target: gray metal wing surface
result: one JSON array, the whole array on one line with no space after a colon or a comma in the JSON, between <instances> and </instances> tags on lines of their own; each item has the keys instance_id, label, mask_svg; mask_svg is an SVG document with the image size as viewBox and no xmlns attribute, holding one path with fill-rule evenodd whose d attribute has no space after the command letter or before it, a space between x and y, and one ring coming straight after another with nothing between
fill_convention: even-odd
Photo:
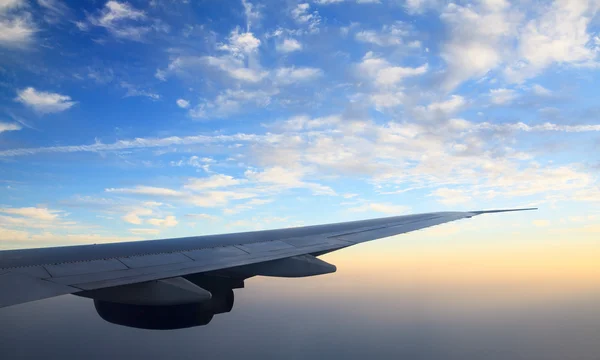
<instances>
[{"instance_id":1,"label":"gray metal wing surface","mask_svg":"<svg viewBox=\"0 0 600 360\"><path fill-rule=\"evenodd\" d=\"M293 267L294 262L281 259L295 259L303 262L307 256L324 254L363 242L405 233L486 213L525 210L530 209L508 209L464 212L442 212L400 216L322 225L216 235L105 244L0 251L0 308L13 305L71 293L83 293L135 284L145 283L163 279L171 279L183 276L264 263L273 264L273 268ZM162 284L162 286L186 286L180 280ZM267 275L274 270L262 271Z\"/></svg>"}]
</instances>

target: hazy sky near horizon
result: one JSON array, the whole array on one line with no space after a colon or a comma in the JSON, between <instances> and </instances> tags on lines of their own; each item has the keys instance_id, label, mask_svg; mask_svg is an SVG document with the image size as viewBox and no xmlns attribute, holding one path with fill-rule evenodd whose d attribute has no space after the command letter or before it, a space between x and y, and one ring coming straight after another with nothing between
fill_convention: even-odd
<instances>
[{"instance_id":1,"label":"hazy sky near horizon","mask_svg":"<svg viewBox=\"0 0 600 360\"><path fill-rule=\"evenodd\" d=\"M541 268L592 269L590 254L598 254L600 183L600 96L596 88L600 80L600 1L577 0L540 2L407 0L229 1L188 1L184 0L118 1L0 0L0 249L150 239L304 225L419 212L538 206L539 212L488 216L428 230L427 236L458 234L473 241L519 239L514 249L530 249L544 240L574 254L585 263L548 255L562 266L540 263Z\"/></svg>"}]
</instances>

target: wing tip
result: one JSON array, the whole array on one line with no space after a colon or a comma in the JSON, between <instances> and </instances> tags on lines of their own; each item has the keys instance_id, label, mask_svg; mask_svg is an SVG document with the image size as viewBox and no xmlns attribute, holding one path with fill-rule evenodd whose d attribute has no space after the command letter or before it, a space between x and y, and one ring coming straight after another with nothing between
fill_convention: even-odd
<instances>
[{"instance_id":1,"label":"wing tip","mask_svg":"<svg viewBox=\"0 0 600 360\"><path fill-rule=\"evenodd\" d=\"M511 212L522 211L527 211L538 210L538 208L536 207L531 207L530 208L526 208L506 209L489 210L475 211L470 211L470 213L477 215L489 213Z\"/></svg>"}]
</instances>

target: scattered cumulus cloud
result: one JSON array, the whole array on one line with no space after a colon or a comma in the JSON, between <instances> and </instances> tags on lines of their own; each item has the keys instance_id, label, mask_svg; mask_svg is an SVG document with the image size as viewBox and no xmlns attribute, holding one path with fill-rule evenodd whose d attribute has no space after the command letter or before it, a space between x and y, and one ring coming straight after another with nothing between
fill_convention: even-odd
<instances>
[{"instance_id":1,"label":"scattered cumulus cloud","mask_svg":"<svg viewBox=\"0 0 600 360\"><path fill-rule=\"evenodd\" d=\"M324 195L331 210L396 215L411 211L411 206L445 206L457 209L502 202L544 203L573 202L593 204L599 201L597 163L569 151L579 148L596 149L599 126L584 105L580 94L589 93L599 66L600 42L595 24L599 5L591 1L553 1L539 6L498 0L450 3L437 0L407 0L402 5L408 14L428 14L399 22L379 23L359 16L351 22L339 14L358 3L380 3L366 0L324 0L284 5L273 20L270 7L244 0L232 11L234 20L223 27L169 23L160 19L160 5L106 0L84 14L57 0L0 0L0 43L8 62L42 54L51 47L63 45L53 36L65 27L101 47L114 38L117 46L131 46L157 51L158 56L125 69L110 59L75 69L70 76L91 90L111 87L126 97L143 97L153 100L185 94L168 102L145 102L150 112L165 107L180 117L183 109L189 123L166 122L142 122L133 111L117 125L69 140L39 143L25 139L26 146L6 144L0 153L7 163L37 161L37 154L52 157L75 153L110 167L117 163L122 182L97 189L103 199L92 199L89 194L61 205L100 212L98 218L121 221L127 236L115 237L89 233L89 241L118 241L184 230L180 226L202 222L203 227L227 225L237 229L300 224L287 218L261 215L289 208L288 199L299 206ZM9 79L1 85L18 94L0 125L5 141L28 136L32 132L10 133L31 126L18 116L24 105L40 114L61 113L76 104L72 85L61 84L61 69L51 69L51 62L35 69L41 76L35 87L14 87L3 57L0 77ZM85 233L67 237L64 233L87 225L70 220L80 216L51 208L53 203L30 206L0 206L0 238L12 236L26 242L45 241L80 241ZM387 6L372 5L364 12L387 11ZM137 101L120 98L125 112ZM534 220L536 226L551 226L551 220ZM12 194L18 194L20 184L6 186ZM82 98L79 107L87 111L88 101ZM514 119L506 109L519 110ZM129 170L144 165L143 172Z\"/></svg>"},{"instance_id":2,"label":"scattered cumulus cloud","mask_svg":"<svg viewBox=\"0 0 600 360\"><path fill-rule=\"evenodd\" d=\"M173 227L177 225L178 223L175 216L171 215L170 215L163 218L151 218L146 221L148 224L159 227Z\"/></svg>"},{"instance_id":3,"label":"scattered cumulus cloud","mask_svg":"<svg viewBox=\"0 0 600 360\"><path fill-rule=\"evenodd\" d=\"M302 3L295 5L297 6L291 10L291 16L298 24L305 25L310 33L315 33L319 32L319 25L321 21L321 17L317 11L313 11L311 12L309 3Z\"/></svg>"},{"instance_id":4,"label":"scattered cumulus cloud","mask_svg":"<svg viewBox=\"0 0 600 360\"><path fill-rule=\"evenodd\" d=\"M140 209L135 209L128 212L123 216L122 215L122 220L126 222L131 224L138 225L142 224L144 221L142 217L149 216L153 214L153 210L149 208L138 208Z\"/></svg>"},{"instance_id":5,"label":"scattered cumulus cloud","mask_svg":"<svg viewBox=\"0 0 600 360\"><path fill-rule=\"evenodd\" d=\"M373 82L375 86L384 87L388 87L396 85L406 78L425 74L428 69L428 65L426 64L416 67L410 67L394 66L386 60L377 56L372 52L368 52L357 66L357 75L365 78Z\"/></svg>"},{"instance_id":6,"label":"scattered cumulus cloud","mask_svg":"<svg viewBox=\"0 0 600 360\"><path fill-rule=\"evenodd\" d=\"M587 31L591 21L598 10L598 4L593 1L576 0L578 1L555 1L550 4L542 5L541 16L528 21L519 35L519 44L517 50L518 56L516 61L506 68L505 73L508 80L519 83L536 76L547 67L553 64L565 64L584 65L594 61L598 54L590 45L593 36Z\"/></svg>"},{"instance_id":7,"label":"scattered cumulus cloud","mask_svg":"<svg viewBox=\"0 0 600 360\"><path fill-rule=\"evenodd\" d=\"M289 38L285 38L282 42L277 44L277 47L276 47L279 52L285 53L289 53L302 50L303 46L302 45L298 40Z\"/></svg>"},{"instance_id":8,"label":"scattered cumulus cloud","mask_svg":"<svg viewBox=\"0 0 600 360\"><path fill-rule=\"evenodd\" d=\"M189 107L190 105L189 101L182 99L177 99L176 104L181 108L185 109Z\"/></svg>"},{"instance_id":9,"label":"scattered cumulus cloud","mask_svg":"<svg viewBox=\"0 0 600 360\"><path fill-rule=\"evenodd\" d=\"M28 87L17 92L17 97L15 100L24 104L30 107L41 114L55 113L65 111L77 103L72 100L70 96L54 93L42 91L39 91L32 87Z\"/></svg>"}]
</instances>

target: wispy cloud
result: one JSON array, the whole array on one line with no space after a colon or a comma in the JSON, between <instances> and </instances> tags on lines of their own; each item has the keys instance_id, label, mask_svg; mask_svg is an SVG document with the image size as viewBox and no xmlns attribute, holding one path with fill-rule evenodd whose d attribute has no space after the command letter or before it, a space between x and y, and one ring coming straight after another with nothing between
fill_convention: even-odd
<instances>
[{"instance_id":1,"label":"wispy cloud","mask_svg":"<svg viewBox=\"0 0 600 360\"><path fill-rule=\"evenodd\" d=\"M356 33L355 37L357 41L374 44L382 47L397 46L404 44L406 39L411 33L411 29L409 25L401 22L397 22L391 25L384 25L380 31L372 30L363 30Z\"/></svg>"},{"instance_id":2,"label":"wispy cloud","mask_svg":"<svg viewBox=\"0 0 600 360\"><path fill-rule=\"evenodd\" d=\"M36 0L39 6L44 9L44 20L51 24L55 24L65 20L70 12L69 7L62 2L58 0Z\"/></svg>"},{"instance_id":3,"label":"wispy cloud","mask_svg":"<svg viewBox=\"0 0 600 360\"><path fill-rule=\"evenodd\" d=\"M153 100L159 100L161 95L146 90L140 89L135 86L132 84L125 82L121 82L120 86L128 91L125 93L125 97L136 97L140 96L143 97L147 97Z\"/></svg>"},{"instance_id":4,"label":"wispy cloud","mask_svg":"<svg viewBox=\"0 0 600 360\"><path fill-rule=\"evenodd\" d=\"M92 25L104 28L112 35L117 38L133 41L145 41L148 34L152 32L168 32L169 28L160 22L150 18L144 11L137 9L127 2L121 2L110 0L104 6L104 7L95 14L88 16L88 22Z\"/></svg>"},{"instance_id":5,"label":"wispy cloud","mask_svg":"<svg viewBox=\"0 0 600 360\"><path fill-rule=\"evenodd\" d=\"M8 214L15 215L38 220L53 220L57 219L60 215L61 211L48 209L49 208L27 207L21 208L0 208L0 213L4 213Z\"/></svg>"},{"instance_id":6,"label":"wispy cloud","mask_svg":"<svg viewBox=\"0 0 600 360\"><path fill-rule=\"evenodd\" d=\"M185 195L178 191L166 188L146 186L137 186L133 188L106 188L105 191L111 193L121 193L143 195L150 195L172 197L179 197Z\"/></svg>"},{"instance_id":7,"label":"wispy cloud","mask_svg":"<svg viewBox=\"0 0 600 360\"><path fill-rule=\"evenodd\" d=\"M240 179L236 179L231 176L221 174L217 174L206 178L197 178L189 179L187 185L186 183L185 188L196 191L200 191L206 189L211 189L227 187L238 185L244 183L244 180Z\"/></svg>"}]
</instances>

